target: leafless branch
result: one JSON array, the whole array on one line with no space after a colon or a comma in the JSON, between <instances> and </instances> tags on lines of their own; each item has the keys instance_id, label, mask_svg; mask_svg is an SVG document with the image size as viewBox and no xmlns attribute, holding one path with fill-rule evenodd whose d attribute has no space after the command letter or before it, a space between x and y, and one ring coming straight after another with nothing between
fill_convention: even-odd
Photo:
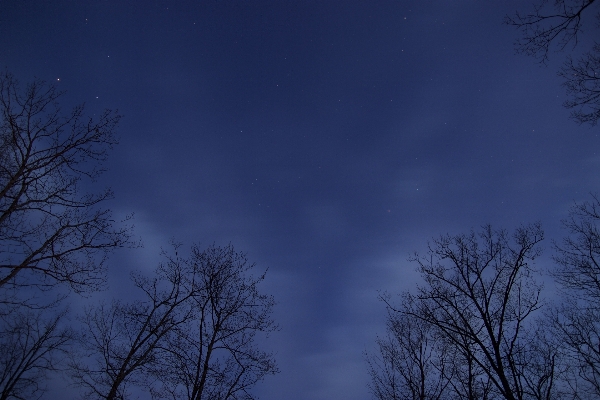
<instances>
[{"instance_id":1,"label":"leafless branch","mask_svg":"<svg viewBox=\"0 0 600 400\"><path fill-rule=\"evenodd\" d=\"M549 1L543 0L535 4L533 13L523 14L517 12L512 16L505 16L505 23L513 26L520 30L523 36L515 44L517 51L538 58L543 62L547 61L553 44L557 45L558 49L563 50L571 43L574 47L578 43L582 30L582 16L588 12L596 0L555 0L551 10L547 10Z\"/></svg>"},{"instance_id":2,"label":"leafless branch","mask_svg":"<svg viewBox=\"0 0 600 400\"><path fill-rule=\"evenodd\" d=\"M576 388L576 392L595 397L600 396L600 233L598 226L600 219L600 199L594 195L591 200L573 206L567 219L562 222L569 234L561 243L555 243L557 268L554 272L555 278L564 290L564 298L552 315L552 319L555 336L562 345L561 349L573 367L570 381L571 387Z\"/></svg>"},{"instance_id":3,"label":"leafless branch","mask_svg":"<svg viewBox=\"0 0 600 400\"><path fill-rule=\"evenodd\" d=\"M559 50L565 50L570 43L575 48L584 32L584 16L591 16L596 9L596 30L600 25L600 14L597 7L600 2L593 0L556 0L552 2L543 0L535 4L533 13L527 14L514 13L516 15L505 17L505 23L514 26L521 32L522 36L515 44L517 52L536 57L544 64L548 62L551 49L555 46ZM564 79L564 83L569 99L563 104L567 108L572 109L571 118L580 124L588 124L595 126L600 118L600 85L599 81L600 65L600 44L595 43L592 49L575 61L570 56L558 74ZM586 27L592 25L589 21L585 21Z\"/></svg>"},{"instance_id":4,"label":"leafless branch","mask_svg":"<svg viewBox=\"0 0 600 400\"><path fill-rule=\"evenodd\" d=\"M0 244L0 289L10 286L32 285L35 279L42 288L62 281L77 291L97 288L103 281L103 266L107 253L112 249L129 244L130 236L128 228L117 228L110 211L100 206L113 195L109 189L95 194L82 193L82 179L95 179L102 171L102 164L116 140L115 130L121 115L107 109L96 120L85 118L83 106L76 107L70 114L63 115L58 105L61 94L52 86L36 80L21 92L18 82L5 71L0 77Z\"/></svg>"},{"instance_id":5,"label":"leafless branch","mask_svg":"<svg viewBox=\"0 0 600 400\"><path fill-rule=\"evenodd\" d=\"M44 393L46 388L44 383L48 374L59 369L60 361L64 358L73 338L73 333L70 328L61 326L62 319L64 319L66 311L55 313L50 307L40 311L24 310L12 306L12 312L3 314L0 320L0 399L32 399L41 397Z\"/></svg>"},{"instance_id":6,"label":"leafless branch","mask_svg":"<svg viewBox=\"0 0 600 400\"><path fill-rule=\"evenodd\" d=\"M415 294L405 294L400 308L393 308L389 302L388 331L393 333L392 337L378 342L381 354L378 365L371 363L372 389L377 398L444 399L547 399L546 393L553 394L553 369L532 361L542 359L549 362L551 355L533 346L531 340L535 323L534 316L543 304L540 299L541 285L536 282L533 262L540 254L539 243L544 239L540 224L533 224L516 230L512 238L504 231L495 231L489 226L466 235L443 236L432 242L426 255L414 257L424 282Z\"/></svg>"},{"instance_id":7,"label":"leafless branch","mask_svg":"<svg viewBox=\"0 0 600 400\"><path fill-rule=\"evenodd\" d=\"M115 302L110 306L102 306L89 309L84 317L85 333L81 340L82 346L87 352L87 356L72 363L73 377L78 385L86 387L85 398L116 399L126 397L128 385L144 386L155 398L220 399L253 399L249 389L266 376L278 372L272 355L258 349L255 343L256 333L267 334L277 328L269 316L274 303L272 297L258 293L258 285L264 278L264 274L257 278L250 275L254 265L248 263L244 255L235 251L231 245L224 248L212 246L202 252L195 246L190 259L180 259L177 252L158 268L156 277L151 279L140 274L134 275L134 283L143 293L144 300L131 303Z\"/></svg>"}]
</instances>

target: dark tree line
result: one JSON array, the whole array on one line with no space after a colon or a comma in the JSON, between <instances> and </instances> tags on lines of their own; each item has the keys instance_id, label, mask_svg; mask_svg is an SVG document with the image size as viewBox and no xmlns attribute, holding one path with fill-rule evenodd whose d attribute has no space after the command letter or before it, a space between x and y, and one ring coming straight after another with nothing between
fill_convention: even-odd
<instances>
[{"instance_id":1,"label":"dark tree line","mask_svg":"<svg viewBox=\"0 0 600 400\"><path fill-rule=\"evenodd\" d=\"M404 293L398 305L387 295L383 297L388 310L387 335L377 340L378 353L367 356L371 378L371 390L375 399L520 399L596 399L600 396L600 199L594 196L591 201L575 205L563 224L569 234L563 241L554 244L556 267L549 271L561 288L561 299L552 304L542 298L541 272L536 269L535 261L540 254L543 232L538 224L521 227L511 236L504 230L496 231L487 226L478 232L453 236L443 236L430 243L428 253L413 257L423 282L415 292Z\"/></svg>"},{"instance_id":2,"label":"dark tree line","mask_svg":"<svg viewBox=\"0 0 600 400\"><path fill-rule=\"evenodd\" d=\"M4 72L0 80L0 399L31 399L43 397L50 374L68 376L84 398L121 399L143 390L155 399L253 399L250 389L265 377L278 372L273 355L260 350L256 335L267 335L277 328L271 317L274 298L260 293L259 286L265 277L264 273L254 276L254 265L230 245L225 247L211 246L204 250L194 246L188 259L180 257L177 250L150 276L138 272L132 275L132 286L138 290L137 300L115 300L88 308L74 325L66 303L73 294L96 291L104 287L107 255L116 248L134 246L130 228L114 221L111 212L104 205L112 196L110 189L88 194L82 189L98 177L110 150L117 142L115 131L120 118L118 113L108 110L95 119L84 117L84 106L78 106L69 113L62 113L58 103L62 93L38 79L23 89L11 74Z\"/></svg>"},{"instance_id":3,"label":"dark tree line","mask_svg":"<svg viewBox=\"0 0 600 400\"><path fill-rule=\"evenodd\" d=\"M591 33L590 37L597 37L600 25L600 2L596 0L541 0L535 3L532 11L528 13L517 13L505 17L505 23L516 27L520 32L522 36L516 43L516 48L518 52L538 58L543 64L547 62L553 49L561 51L574 49L579 43L583 35ZM595 126L600 119L600 43L595 40L593 46L575 58L568 56L566 61L559 71L559 75L564 79L564 85L569 98L563 105L572 110L571 117L580 124L588 124Z\"/></svg>"}]
</instances>

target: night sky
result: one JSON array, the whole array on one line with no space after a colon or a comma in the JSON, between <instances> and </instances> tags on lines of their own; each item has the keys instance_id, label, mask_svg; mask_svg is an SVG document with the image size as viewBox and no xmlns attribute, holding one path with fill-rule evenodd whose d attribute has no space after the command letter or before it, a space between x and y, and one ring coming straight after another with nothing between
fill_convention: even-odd
<instances>
[{"instance_id":1,"label":"night sky","mask_svg":"<svg viewBox=\"0 0 600 400\"><path fill-rule=\"evenodd\" d=\"M109 206L118 218L134 213L135 232L145 247L115 252L109 263L109 289L91 298L127 298L129 272L137 268L151 272L160 262L159 252L173 239L184 243L184 247L233 244L262 270L269 268L263 290L277 299L274 317L282 329L263 344L275 352L281 373L260 383L254 391L264 400L368 399L368 375L363 353L374 349L376 335L385 333L385 307L378 299L379 291L399 292L413 288L418 281L416 266L407 261L412 252L425 250L428 239L446 233L462 233L488 223L511 230L525 223L541 221L547 236L541 268L551 268L551 241L565 235L559 226L574 201L584 201L600 187L599 129L575 124L562 104L567 99L557 72L566 54L552 54L547 67L513 51L518 31L501 23L505 14L530 10L530 1L262 1L61 1L0 0L0 64L24 84L38 77L67 92L60 102L65 110L84 101L89 116L111 107L125 115L117 130L121 139L106 165L108 170L94 187L111 186L116 195Z\"/></svg>"}]
</instances>

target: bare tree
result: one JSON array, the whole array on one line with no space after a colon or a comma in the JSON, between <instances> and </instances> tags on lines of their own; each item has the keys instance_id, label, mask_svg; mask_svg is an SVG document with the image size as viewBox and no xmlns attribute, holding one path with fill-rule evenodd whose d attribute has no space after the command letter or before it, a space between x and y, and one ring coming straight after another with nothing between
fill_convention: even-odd
<instances>
[{"instance_id":1,"label":"bare tree","mask_svg":"<svg viewBox=\"0 0 600 400\"><path fill-rule=\"evenodd\" d=\"M505 23L516 27L521 31L522 37L516 43L516 51L538 58L543 64L548 61L551 49L555 47L559 50L565 50L570 44L574 47L578 44L584 31L583 27L593 25L590 21L584 21L588 16L592 19L595 10L596 28L600 22L600 14L598 10L598 0L558 0L551 2L547 0L540 0L534 6L533 12L528 14L516 13L505 18ZM558 73L564 80L564 85L570 98L564 103L565 107L573 110L571 116L576 122L596 125L600 117L600 43L595 43L591 50L581 56L578 61L574 61L569 57Z\"/></svg>"},{"instance_id":2,"label":"bare tree","mask_svg":"<svg viewBox=\"0 0 600 400\"><path fill-rule=\"evenodd\" d=\"M0 332L0 399L31 399L40 398L44 393L46 388L44 383L49 373L59 370L60 363L65 356L73 337L73 333L70 328L61 326L61 320L65 317L66 310L55 313L48 306L42 310L35 310L12 307L11 312L0 315L0 321L2 328Z\"/></svg>"},{"instance_id":3,"label":"bare tree","mask_svg":"<svg viewBox=\"0 0 600 400\"><path fill-rule=\"evenodd\" d=\"M194 316L171 332L160 356L162 363L155 371L156 376L163 384L154 393L155 397L196 400L209 399L255 399L249 390L265 377L278 372L273 355L260 349L256 342L257 334L267 335L278 328L270 317L274 301L272 296L261 294L258 287L265 277L264 273L257 276L251 275L255 265L248 262L245 254L235 251L234 246L218 247L213 245L203 251L194 245L188 265L187 278L193 295L191 305Z\"/></svg>"},{"instance_id":4,"label":"bare tree","mask_svg":"<svg viewBox=\"0 0 600 400\"><path fill-rule=\"evenodd\" d=\"M426 255L413 257L424 281L415 294L404 294L402 307L393 309L390 320L394 331L403 335L391 342L398 360L406 364L404 371L421 371L420 384L423 384L424 361L438 369L428 383L430 394L418 390L419 396L405 394L396 398L419 399L442 398L479 399L550 399L553 392L553 354L545 354L540 347L532 346L536 324L534 316L543 304L540 299L541 287L536 281L532 263L540 254L539 244L543 238L543 233L538 223L517 229L512 239L505 231L495 231L487 225L481 232L454 236L443 236L432 242ZM434 347L429 343L434 338Z\"/></svg>"},{"instance_id":5,"label":"bare tree","mask_svg":"<svg viewBox=\"0 0 600 400\"><path fill-rule=\"evenodd\" d=\"M409 315L413 313L414 299L408 293L403 296L402 308L398 310L389 303L389 295L382 296L382 300L386 303L388 312L386 337L377 339L378 355L367 355L367 359L371 381L369 387L375 399L382 400L400 399L423 400L429 399L438 400L447 398L447 388L452 377L451 362L446 346L437 338L431 325L420 319L415 319Z\"/></svg>"},{"instance_id":6,"label":"bare tree","mask_svg":"<svg viewBox=\"0 0 600 400\"><path fill-rule=\"evenodd\" d=\"M112 400L125 398L130 384L148 384L146 378L150 364L160 362L156 357L157 349L163 345L166 334L175 327L190 318L191 311L189 305L184 303L193 295L185 286L182 265L179 259L175 257L169 259L157 269L156 278L150 279L139 273L132 276L135 286L142 291L144 299L128 303L114 300L110 306L104 304L86 309L83 319L83 332L78 341L85 352L81 358L74 358L71 364L72 376L77 386L86 388L85 398L95 398Z\"/></svg>"},{"instance_id":7,"label":"bare tree","mask_svg":"<svg viewBox=\"0 0 600 400\"><path fill-rule=\"evenodd\" d=\"M592 200L574 205L570 210L568 218L562 222L569 234L561 243L555 243L556 254L554 258L559 267L553 275L561 285L580 300L590 300L589 305L600 310L600 231L597 225L600 221L600 198L596 195L592 195Z\"/></svg>"},{"instance_id":8,"label":"bare tree","mask_svg":"<svg viewBox=\"0 0 600 400\"><path fill-rule=\"evenodd\" d=\"M540 253L539 243L543 238L543 233L539 225L532 225L516 230L512 244L506 231L493 231L488 225L478 234L473 232L468 235L446 236L434 241L426 257L415 257L426 285L420 287L417 296L419 309L411 316L422 319L436 328L446 341L480 368L493 389L489 398L522 399L529 397L522 378L531 374L526 365L522 365L519 361L527 358L527 339L528 321L541 306L540 297L541 286L535 282L531 263Z\"/></svg>"},{"instance_id":9,"label":"bare tree","mask_svg":"<svg viewBox=\"0 0 600 400\"><path fill-rule=\"evenodd\" d=\"M567 358L567 362L573 367L570 376L570 385L574 392L581 397L598 398L600 394L600 231L597 226L600 221L600 199L594 195L592 200L573 206L568 217L563 224L570 234L562 242L555 244L556 254L555 259L558 265L554 276L565 292L560 305L552 315L557 340L562 344L561 348Z\"/></svg>"},{"instance_id":10,"label":"bare tree","mask_svg":"<svg viewBox=\"0 0 600 400\"><path fill-rule=\"evenodd\" d=\"M464 351L465 348L472 349L474 344L469 337L462 337L463 345L460 347L455 346L453 342L447 340L442 333L440 346L449 354L448 358L449 360L447 369L450 373L446 375L452 390L450 394L450 398L464 400L485 400L494 398L493 394L493 385L486 372L479 364L471 351Z\"/></svg>"},{"instance_id":11,"label":"bare tree","mask_svg":"<svg viewBox=\"0 0 600 400\"><path fill-rule=\"evenodd\" d=\"M254 341L257 333L268 333L277 328L270 317L273 301L271 296L260 294L258 286L265 276L254 277L250 275L254 265L248 263L244 255L235 251L231 245L223 248L212 246L203 251L193 246L191 259L182 259L177 254L159 267L156 278L148 279L139 274L134 276L134 284L142 291L144 299L132 303L115 302L110 306L100 306L88 310L84 316L85 333L80 340L86 352L85 357L72 363L73 377L77 385L87 387L86 398L119 399L127 395L128 386L146 387L155 398L194 399L254 399L248 390L266 376L277 372L272 355L260 350Z\"/></svg>"},{"instance_id":12,"label":"bare tree","mask_svg":"<svg viewBox=\"0 0 600 400\"><path fill-rule=\"evenodd\" d=\"M564 104L566 108L573 109L571 116L574 120L582 124L587 123L593 126L600 120L600 44L596 43L591 51L580 57L575 63L570 56L565 65L560 69L559 74L564 80L564 85L570 98Z\"/></svg>"},{"instance_id":13,"label":"bare tree","mask_svg":"<svg viewBox=\"0 0 600 400\"><path fill-rule=\"evenodd\" d=\"M62 93L52 86L36 80L22 91L11 74L4 72L0 78L0 291L31 285L44 288L52 287L56 282L64 282L77 291L95 288L103 281L102 267L108 250L128 244L129 234L127 229L115 228L110 211L100 206L113 195L109 189L96 194L84 193L82 185L84 179L95 179L102 171L101 167L110 149L116 142L115 129L120 117L117 113L107 110L95 120L84 117L84 106L77 106L71 113L63 115L57 103Z\"/></svg>"}]
</instances>

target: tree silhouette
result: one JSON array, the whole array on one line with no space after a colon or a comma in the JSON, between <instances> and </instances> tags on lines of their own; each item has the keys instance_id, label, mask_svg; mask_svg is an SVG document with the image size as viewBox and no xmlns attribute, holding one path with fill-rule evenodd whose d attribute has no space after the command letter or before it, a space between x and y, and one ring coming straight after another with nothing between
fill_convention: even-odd
<instances>
[{"instance_id":1,"label":"tree silhouette","mask_svg":"<svg viewBox=\"0 0 600 400\"><path fill-rule=\"evenodd\" d=\"M367 356L371 381L369 387L375 398L379 400L398 399L443 399L446 392L452 376L450 355L447 347L442 345L432 326L424 321L410 316L414 311L415 299L406 293L403 297L401 309L395 309L390 303L389 295L383 296L382 300L386 303L388 312L387 323L387 336L377 339L378 355Z\"/></svg>"},{"instance_id":2,"label":"tree silhouette","mask_svg":"<svg viewBox=\"0 0 600 400\"><path fill-rule=\"evenodd\" d=\"M600 394L600 231L598 227L600 220L600 199L594 195L592 200L572 206L568 218L562 223L570 234L562 242L555 244L556 254L555 258L558 267L554 274L557 281L563 289L564 295L559 306L552 315L554 333L570 369L569 380L572 391L582 397L598 398Z\"/></svg>"},{"instance_id":3,"label":"tree silhouette","mask_svg":"<svg viewBox=\"0 0 600 400\"><path fill-rule=\"evenodd\" d=\"M21 92L18 82L6 71L0 78L0 292L32 285L47 289L58 283L65 283L77 291L97 288L103 281L103 266L108 250L128 244L130 232L123 228L115 228L110 210L100 207L113 195L109 189L96 194L83 193L82 179L95 179L102 171L101 167L110 149L116 142L115 129L121 115L108 109L95 120L84 117L84 106L75 107L71 113L63 115L58 105L61 94L54 87L36 79Z\"/></svg>"},{"instance_id":4,"label":"tree silhouette","mask_svg":"<svg viewBox=\"0 0 600 400\"><path fill-rule=\"evenodd\" d=\"M222 248L214 246L202 251L194 245L190 259L180 258L177 254L159 267L155 278L151 279L136 274L133 281L143 294L143 300L128 303L115 302L110 306L101 305L88 310L83 320L85 327L81 342L87 358L72 363L72 374L77 383L87 388L86 398L115 399L127 397L129 384L149 389L154 398L192 399L254 399L249 390L266 376L278 372L272 355L259 349L255 342L256 334L272 332L276 327L270 316L274 302L272 297L259 293L258 286L265 276L251 277L254 264L249 264L244 254L238 252L230 245Z\"/></svg>"},{"instance_id":5,"label":"tree silhouette","mask_svg":"<svg viewBox=\"0 0 600 400\"><path fill-rule=\"evenodd\" d=\"M71 363L71 374L76 384L86 389L85 398L116 399L126 398L129 384L145 384L150 364L158 362L157 352L169 331L190 317L190 309L185 303L192 294L185 289L182 265L178 259L169 259L167 263L159 265L154 278L150 279L139 273L132 276L133 283L143 294L143 300L129 302L113 301L110 305L102 304L86 309L82 319L83 331L78 340L83 353L76 354Z\"/></svg>"},{"instance_id":6,"label":"tree silhouette","mask_svg":"<svg viewBox=\"0 0 600 400\"><path fill-rule=\"evenodd\" d=\"M424 281L415 294L405 293L400 307L393 307L389 302L388 331L394 333L393 340L386 340L380 350L383 368L372 368L373 388L386 384L394 396L376 396L376 398L421 399L548 399L553 393L553 354L546 351L548 347L535 345L536 339L534 314L543 306L540 299L541 285L536 282L532 263L540 254L539 244L543 238L543 232L538 224L518 228L512 238L504 231L495 231L487 225L478 233L441 237L432 242L426 255L413 257ZM389 383L391 370L396 370L394 380L396 388L392 390Z\"/></svg>"},{"instance_id":7,"label":"tree silhouette","mask_svg":"<svg viewBox=\"0 0 600 400\"><path fill-rule=\"evenodd\" d=\"M580 41L584 31L584 26L592 29L597 28L600 22L599 1L593 0L557 0L552 2L541 0L534 5L533 12L526 14L516 13L511 16L506 16L505 23L516 27L521 32L522 36L515 45L518 52L538 58L542 63L546 63L553 47L562 51L571 45L575 47ZM564 83L569 99L564 103L565 107L572 109L571 117L580 124L586 123L595 126L600 118L600 43L595 43L592 48L582 55L575 62L570 56L558 73L564 79ZM597 20L595 24L590 21L594 16Z\"/></svg>"},{"instance_id":8,"label":"tree silhouette","mask_svg":"<svg viewBox=\"0 0 600 400\"><path fill-rule=\"evenodd\" d=\"M194 316L172 331L167 343L160 355L161 363L153 373L162 383L162 387L155 391L155 395L173 398L194 400L211 399L240 399L251 400L255 398L248 390L266 376L274 374L278 371L272 355L259 349L255 343L256 333L268 334L278 328L270 316L274 302L273 297L259 293L258 286L265 278L264 273L256 277L251 275L255 265L248 262L245 254L236 252L231 245L224 247L211 246L202 252L198 247L193 247L187 274L189 289L193 294L190 304Z\"/></svg>"},{"instance_id":9,"label":"tree silhouette","mask_svg":"<svg viewBox=\"0 0 600 400\"><path fill-rule=\"evenodd\" d=\"M10 312L0 315L0 323L2 327L0 331L0 399L30 399L37 398L45 392L44 382L50 372L58 370L61 359L65 357L73 338L73 333L71 329L60 324L67 311L55 311L48 307L41 310L24 309L17 307L13 307Z\"/></svg>"}]
</instances>

